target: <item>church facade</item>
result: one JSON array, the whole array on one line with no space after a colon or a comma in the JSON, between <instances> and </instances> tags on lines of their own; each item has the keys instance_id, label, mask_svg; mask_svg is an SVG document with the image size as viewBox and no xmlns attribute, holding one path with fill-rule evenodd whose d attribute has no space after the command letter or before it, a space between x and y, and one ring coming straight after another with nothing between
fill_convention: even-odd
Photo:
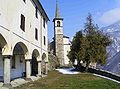
<instances>
[{"instance_id":1,"label":"church facade","mask_svg":"<svg viewBox=\"0 0 120 89\"><path fill-rule=\"evenodd\" d=\"M31 75L36 75L41 76L44 71L45 71L45 74L47 74L48 56L48 38L47 34L48 34L47 28L47 24L49 20L49 19L39 0L14 0L14 2L10 0L1 0L0 3L0 81L4 81L4 85L9 85L11 80L16 78L25 76L27 78L25 79L30 79ZM41 69L46 69L44 70Z\"/></svg>"},{"instance_id":2,"label":"church facade","mask_svg":"<svg viewBox=\"0 0 120 89\"><path fill-rule=\"evenodd\" d=\"M54 36L53 40L55 41L51 42L51 48L50 48L52 52L53 50L53 54L56 55L60 63L60 66L64 66L68 65L70 60L69 59L67 56L67 55L70 50L70 44L69 37L65 36L63 33L63 19L64 18L60 17L60 15L58 7L58 1L56 1L56 12L54 20L53 18L54 26Z\"/></svg>"}]
</instances>

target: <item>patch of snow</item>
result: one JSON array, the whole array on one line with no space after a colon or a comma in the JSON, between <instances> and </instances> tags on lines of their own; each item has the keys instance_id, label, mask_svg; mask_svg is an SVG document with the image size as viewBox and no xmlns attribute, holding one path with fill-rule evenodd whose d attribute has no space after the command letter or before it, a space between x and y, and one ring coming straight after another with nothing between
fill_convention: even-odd
<instances>
[{"instance_id":1,"label":"patch of snow","mask_svg":"<svg viewBox=\"0 0 120 89\"><path fill-rule=\"evenodd\" d=\"M119 52L119 49L117 49L117 52Z\"/></svg>"},{"instance_id":2,"label":"patch of snow","mask_svg":"<svg viewBox=\"0 0 120 89\"><path fill-rule=\"evenodd\" d=\"M30 77L32 81L35 81L39 79L39 77L37 76L32 76Z\"/></svg>"},{"instance_id":3,"label":"patch of snow","mask_svg":"<svg viewBox=\"0 0 120 89\"><path fill-rule=\"evenodd\" d=\"M112 32L114 30L110 29L107 29L107 32Z\"/></svg>"},{"instance_id":4,"label":"patch of snow","mask_svg":"<svg viewBox=\"0 0 120 89\"><path fill-rule=\"evenodd\" d=\"M75 68L62 68L60 69L55 69L58 71L63 74L79 74L79 72L75 71L71 71Z\"/></svg>"},{"instance_id":5,"label":"patch of snow","mask_svg":"<svg viewBox=\"0 0 120 89\"><path fill-rule=\"evenodd\" d=\"M93 74L93 75L103 78L110 80L115 82L120 83L120 81L118 81L114 79L109 78L101 75L95 74Z\"/></svg>"},{"instance_id":6,"label":"patch of snow","mask_svg":"<svg viewBox=\"0 0 120 89\"><path fill-rule=\"evenodd\" d=\"M12 81L11 82L12 87L16 87L26 83L29 81L26 81L26 80L22 78L17 78L19 79L16 79Z\"/></svg>"}]
</instances>

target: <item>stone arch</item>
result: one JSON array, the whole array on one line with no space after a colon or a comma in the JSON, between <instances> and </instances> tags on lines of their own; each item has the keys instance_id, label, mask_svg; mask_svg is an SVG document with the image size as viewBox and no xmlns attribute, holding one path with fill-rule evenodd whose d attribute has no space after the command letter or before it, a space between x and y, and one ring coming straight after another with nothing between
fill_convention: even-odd
<instances>
[{"instance_id":1,"label":"stone arch","mask_svg":"<svg viewBox=\"0 0 120 89\"><path fill-rule=\"evenodd\" d=\"M32 53L31 68L31 74L36 76L38 73L38 61L40 57L39 51L36 49L34 49Z\"/></svg>"},{"instance_id":2,"label":"stone arch","mask_svg":"<svg viewBox=\"0 0 120 89\"><path fill-rule=\"evenodd\" d=\"M33 56L37 58L37 62L40 57L40 54L38 50L36 49L34 49L32 53Z\"/></svg>"},{"instance_id":3,"label":"stone arch","mask_svg":"<svg viewBox=\"0 0 120 89\"><path fill-rule=\"evenodd\" d=\"M1 33L0 36L0 52L1 50L0 54L1 52L3 54L8 48L8 44L6 40L2 35Z\"/></svg>"},{"instance_id":4,"label":"stone arch","mask_svg":"<svg viewBox=\"0 0 120 89\"><path fill-rule=\"evenodd\" d=\"M3 36L4 35L0 34L0 76L3 76L1 77L0 77L0 81L3 81L3 77L4 75L3 74L4 70L3 67L4 69L3 61L4 63L3 58L3 56L6 51L8 48L8 44L6 40Z\"/></svg>"},{"instance_id":5,"label":"stone arch","mask_svg":"<svg viewBox=\"0 0 120 89\"><path fill-rule=\"evenodd\" d=\"M25 76L26 69L25 68L25 60L27 57L28 53L28 49L26 45L22 42L17 42L19 43L16 43L14 47L12 52L13 54L11 62L11 77L12 79L15 78L23 76Z\"/></svg>"},{"instance_id":6,"label":"stone arch","mask_svg":"<svg viewBox=\"0 0 120 89\"><path fill-rule=\"evenodd\" d=\"M41 71L42 69L42 74L46 74L46 57L47 57L45 53L42 54L42 59L41 64L42 62Z\"/></svg>"},{"instance_id":7,"label":"stone arch","mask_svg":"<svg viewBox=\"0 0 120 89\"><path fill-rule=\"evenodd\" d=\"M22 42L17 42L19 43L16 43L13 50L13 54L23 54L27 60L27 57L29 53L27 46Z\"/></svg>"},{"instance_id":8,"label":"stone arch","mask_svg":"<svg viewBox=\"0 0 120 89\"><path fill-rule=\"evenodd\" d=\"M45 53L44 52L42 55L42 60L45 60L45 62L47 57Z\"/></svg>"}]
</instances>

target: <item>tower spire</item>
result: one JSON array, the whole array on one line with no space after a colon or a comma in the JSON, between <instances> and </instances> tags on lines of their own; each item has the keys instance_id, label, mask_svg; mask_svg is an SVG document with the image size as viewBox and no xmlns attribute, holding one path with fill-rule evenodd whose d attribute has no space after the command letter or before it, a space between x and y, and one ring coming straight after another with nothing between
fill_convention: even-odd
<instances>
[{"instance_id":1,"label":"tower spire","mask_svg":"<svg viewBox=\"0 0 120 89\"><path fill-rule=\"evenodd\" d=\"M58 5L58 0L56 0L56 11L55 18L60 18L60 15Z\"/></svg>"}]
</instances>

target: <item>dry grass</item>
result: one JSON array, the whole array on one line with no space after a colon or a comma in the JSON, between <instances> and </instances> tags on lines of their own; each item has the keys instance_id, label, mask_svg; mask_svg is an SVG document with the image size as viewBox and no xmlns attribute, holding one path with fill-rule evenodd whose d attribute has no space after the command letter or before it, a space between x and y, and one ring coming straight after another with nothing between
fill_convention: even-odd
<instances>
[{"instance_id":1,"label":"dry grass","mask_svg":"<svg viewBox=\"0 0 120 89\"><path fill-rule=\"evenodd\" d=\"M100 78L95 76L91 74L85 74L69 75L64 75L59 73L55 71L51 71L53 72L49 72L48 77L39 79L38 81L28 83L18 87L12 89L120 89L120 84L116 83L115 82Z\"/></svg>"}]
</instances>

